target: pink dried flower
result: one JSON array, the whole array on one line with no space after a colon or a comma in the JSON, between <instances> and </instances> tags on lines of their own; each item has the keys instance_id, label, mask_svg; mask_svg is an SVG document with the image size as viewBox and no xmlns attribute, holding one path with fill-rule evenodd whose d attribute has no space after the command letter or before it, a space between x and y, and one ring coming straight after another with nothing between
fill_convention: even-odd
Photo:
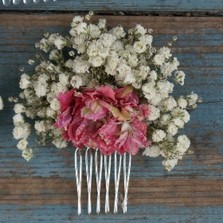
<instances>
[{"instance_id":1,"label":"pink dried flower","mask_svg":"<svg viewBox=\"0 0 223 223\"><path fill-rule=\"evenodd\" d=\"M137 154L140 148L146 147L149 143L146 136L147 130L147 125L144 120L149 114L149 109L147 105L141 104L139 106L139 99L138 97L131 87L127 86L123 88L115 89L109 86L102 86L94 89L84 89L82 93L77 92L73 90L60 94L58 98L61 106L61 113L58 117L55 126L64 130L64 139L72 142L77 148L90 147L95 149L97 148L104 154L111 154L115 151L121 154L125 152L129 152L133 155Z\"/></svg>"}]
</instances>

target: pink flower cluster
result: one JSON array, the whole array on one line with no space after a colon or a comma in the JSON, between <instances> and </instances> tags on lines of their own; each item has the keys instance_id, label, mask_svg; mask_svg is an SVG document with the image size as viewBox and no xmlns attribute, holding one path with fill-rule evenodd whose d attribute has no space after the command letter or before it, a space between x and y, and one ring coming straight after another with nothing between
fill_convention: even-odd
<instances>
[{"instance_id":1,"label":"pink flower cluster","mask_svg":"<svg viewBox=\"0 0 223 223\"><path fill-rule=\"evenodd\" d=\"M136 155L140 148L146 147L149 143L146 135L147 131L147 125L144 118L149 116L149 107L145 104L139 104L139 98L130 86L127 86L123 88L115 89L109 86L102 86L94 89L86 89L80 93L73 89L64 93L60 93L58 98L61 108L61 114L59 115L55 126L64 130L64 139L72 142L75 147L82 148L85 146L96 149L98 148L103 154L109 155L116 151L120 154L127 152Z\"/></svg>"}]
</instances>

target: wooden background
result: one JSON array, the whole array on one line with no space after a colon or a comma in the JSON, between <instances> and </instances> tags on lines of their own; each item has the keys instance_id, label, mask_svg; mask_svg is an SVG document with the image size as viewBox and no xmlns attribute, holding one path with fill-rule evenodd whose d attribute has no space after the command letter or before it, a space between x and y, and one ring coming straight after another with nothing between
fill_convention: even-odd
<instances>
[{"instance_id":1,"label":"wooden background","mask_svg":"<svg viewBox=\"0 0 223 223\"><path fill-rule=\"evenodd\" d=\"M28 71L33 70L26 62L35 52L34 43L41 38L44 32L59 32L64 34L68 32L69 25L74 13L94 9L106 14L111 14L111 11L123 11L132 15L141 11L162 16L106 16L110 25L120 24L126 27L130 27L138 23L154 29L155 39L155 45L160 46L169 41L174 35L178 36L178 41L173 49L175 54L181 62L181 68L188 74L184 89L178 89L178 93L189 93L193 90L201 96L204 102L192 114L191 120L185 131L191 139L193 154L187 155L170 174L163 170L160 159L151 159L140 156L134 157L130 184L129 209L127 214L92 215L88 217L85 203L82 217L76 215L76 191L74 182L73 161L73 148L57 151L53 148L41 148L39 156L28 163L21 158L20 153L15 147L16 143L12 138L12 105L6 102L5 110L0 113L0 223L69 222L115 222L188 223L223 223L223 62L223 0L198 0L194 1L160 0L121 1L116 0L102 1L92 1L58 0L58 2L26 6L22 5L8 7L0 6L0 94L6 100L10 96L14 96L18 93L19 68L23 67ZM188 17L188 12L194 13L195 17Z\"/></svg>"}]
</instances>

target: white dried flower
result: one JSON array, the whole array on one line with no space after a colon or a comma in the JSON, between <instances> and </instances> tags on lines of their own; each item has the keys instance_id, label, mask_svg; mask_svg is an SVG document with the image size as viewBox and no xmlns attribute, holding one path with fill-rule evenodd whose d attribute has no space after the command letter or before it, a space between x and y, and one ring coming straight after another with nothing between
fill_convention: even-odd
<instances>
[{"instance_id":1,"label":"white dried flower","mask_svg":"<svg viewBox=\"0 0 223 223\"><path fill-rule=\"evenodd\" d=\"M186 124L190 119L190 113L189 115L188 111L184 110L182 110L182 119Z\"/></svg>"},{"instance_id":2,"label":"white dried flower","mask_svg":"<svg viewBox=\"0 0 223 223\"><path fill-rule=\"evenodd\" d=\"M94 67L100 67L102 65L103 61L103 59L99 56L93 56L95 57L90 57L89 59L89 63Z\"/></svg>"},{"instance_id":3,"label":"white dried flower","mask_svg":"<svg viewBox=\"0 0 223 223\"><path fill-rule=\"evenodd\" d=\"M172 135L173 136L177 134L178 130L178 128L175 124L171 123L167 126L167 130L166 130L168 134Z\"/></svg>"},{"instance_id":4,"label":"white dried flower","mask_svg":"<svg viewBox=\"0 0 223 223\"><path fill-rule=\"evenodd\" d=\"M152 138L153 142L159 142L163 140L166 136L166 133L162 130L158 129L154 131L152 135Z\"/></svg>"},{"instance_id":5,"label":"white dried flower","mask_svg":"<svg viewBox=\"0 0 223 223\"><path fill-rule=\"evenodd\" d=\"M151 35L145 34L147 35L143 35L139 37L139 41L140 41L146 45L147 45L151 46L153 38Z\"/></svg>"},{"instance_id":6,"label":"white dried flower","mask_svg":"<svg viewBox=\"0 0 223 223\"><path fill-rule=\"evenodd\" d=\"M23 150L27 149L27 147L28 143L26 139L22 139L18 142L17 147L19 150Z\"/></svg>"},{"instance_id":7,"label":"white dried flower","mask_svg":"<svg viewBox=\"0 0 223 223\"><path fill-rule=\"evenodd\" d=\"M80 87L84 85L84 82L80 75L76 75L72 77L70 83L71 84L73 88L79 89Z\"/></svg>"},{"instance_id":8,"label":"white dried flower","mask_svg":"<svg viewBox=\"0 0 223 223\"><path fill-rule=\"evenodd\" d=\"M89 33L91 37L95 39L99 37L101 33L101 31L98 26L97 26L93 24L89 24L88 29L89 27Z\"/></svg>"},{"instance_id":9,"label":"white dried flower","mask_svg":"<svg viewBox=\"0 0 223 223\"><path fill-rule=\"evenodd\" d=\"M84 73L87 72L90 66L89 62L81 59L82 58L78 57L73 61L73 63L72 67L74 72L78 74Z\"/></svg>"},{"instance_id":10,"label":"white dried flower","mask_svg":"<svg viewBox=\"0 0 223 223\"><path fill-rule=\"evenodd\" d=\"M164 96L164 98L169 96L167 95L170 93L172 93L173 89L173 84L168 81L161 81L157 82L156 88L158 92Z\"/></svg>"},{"instance_id":11,"label":"white dried flower","mask_svg":"<svg viewBox=\"0 0 223 223\"><path fill-rule=\"evenodd\" d=\"M33 150L31 149L26 149L22 151L22 157L27 161L29 161L33 156Z\"/></svg>"},{"instance_id":12,"label":"white dried flower","mask_svg":"<svg viewBox=\"0 0 223 223\"><path fill-rule=\"evenodd\" d=\"M153 81L157 80L157 75L156 71L153 70L149 72L149 79L151 79Z\"/></svg>"},{"instance_id":13,"label":"white dried flower","mask_svg":"<svg viewBox=\"0 0 223 223\"><path fill-rule=\"evenodd\" d=\"M138 64L138 58L136 54L131 54L129 55L128 56L128 65L129 65L133 68L137 66Z\"/></svg>"},{"instance_id":14,"label":"white dried flower","mask_svg":"<svg viewBox=\"0 0 223 223\"><path fill-rule=\"evenodd\" d=\"M126 34L123 28L124 27L118 26L113 28L112 28L111 32L113 36L114 36L118 39L125 37Z\"/></svg>"},{"instance_id":15,"label":"white dried flower","mask_svg":"<svg viewBox=\"0 0 223 223\"><path fill-rule=\"evenodd\" d=\"M31 109L27 109L25 113L25 115L29 118L34 119L36 116L36 111L35 111Z\"/></svg>"},{"instance_id":16,"label":"white dried flower","mask_svg":"<svg viewBox=\"0 0 223 223\"><path fill-rule=\"evenodd\" d=\"M104 29L106 26L106 20L104 19L99 19L98 26L100 29Z\"/></svg>"},{"instance_id":17,"label":"white dried flower","mask_svg":"<svg viewBox=\"0 0 223 223\"><path fill-rule=\"evenodd\" d=\"M173 110L173 107L174 109L177 105L177 103L175 99L171 96L170 97L166 99L163 101L162 102L162 108L163 106L164 110L169 111Z\"/></svg>"},{"instance_id":18,"label":"white dried flower","mask_svg":"<svg viewBox=\"0 0 223 223\"><path fill-rule=\"evenodd\" d=\"M74 27L79 23L83 22L84 18L84 17L79 16L75 16L72 21L71 26Z\"/></svg>"},{"instance_id":19,"label":"white dried flower","mask_svg":"<svg viewBox=\"0 0 223 223\"><path fill-rule=\"evenodd\" d=\"M153 59L154 64L159 66L163 64L165 60L165 57L163 55L157 54L156 54Z\"/></svg>"},{"instance_id":20,"label":"white dried flower","mask_svg":"<svg viewBox=\"0 0 223 223\"><path fill-rule=\"evenodd\" d=\"M143 155L145 155L151 157L155 157L159 156L161 151L158 145L151 145L153 146L149 146L146 148L145 149L143 153Z\"/></svg>"},{"instance_id":21,"label":"white dried flower","mask_svg":"<svg viewBox=\"0 0 223 223\"><path fill-rule=\"evenodd\" d=\"M176 147L178 152L181 154L179 155L182 155L187 151L190 146L190 141L186 135L180 135L179 137L178 135Z\"/></svg>"},{"instance_id":22,"label":"white dried flower","mask_svg":"<svg viewBox=\"0 0 223 223\"><path fill-rule=\"evenodd\" d=\"M188 103L187 104L187 100L185 98L181 97L177 100L178 107L179 106L181 108L186 108Z\"/></svg>"},{"instance_id":23,"label":"white dried flower","mask_svg":"<svg viewBox=\"0 0 223 223\"><path fill-rule=\"evenodd\" d=\"M82 33L86 33L87 31L87 23L83 22L80 23L79 22L75 28L76 33L79 35Z\"/></svg>"},{"instance_id":24,"label":"white dried flower","mask_svg":"<svg viewBox=\"0 0 223 223\"><path fill-rule=\"evenodd\" d=\"M21 79L20 80L19 85L21 89L25 89L29 87L31 83L30 81L30 77L26 74L25 73L21 75Z\"/></svg>"},{"instance_id":25,"label":"white dried flower","mask_svg":"<svg viewBox=\"0 0 223 223\"><path fill-rule=\"evenodd\" d=\"M19 113L13 116L13 123L16 125L20 123L24 123L24 117L20 114L22 113Z\"/></svg>"},{"instance_id":26,"label":"white dried flower","mask_svg":"<svg viewBox=\"0 0 223 223\"><path fill-rule=\"evenodd\" d=\"M145 35L147 31L142 25L138 24L137 24L135 28L136 33L143 35Z\"/></svg>"},{"instance_id":27,"label":"white dried flower","mask_svg":"<svg viewBox=\"0 0 223 223\"><path fill-rule=\"evenodd\" d=\"M188 105L191 106L192 106L197 103L198 99L198 95L192 92L191 94L187 96L188 101Z\"/></svg>"},{"instance_id":28,"label":"white dried flower","mask_svg":"<svg viewBox=\"0 0 223 223\"><path fill-rule=\"evenodd\" d=\"M184 85L185 73L182 71L177 71L175 74L175 81L181 85Z\"/></svg>"},{"instance_id":29,"label":"white dried flower","mask_svg":"<svg viewBox=\"0 0 223 223\"><path fill-rule=\"evenodd\" d=\"M34 127L38 135L39 134L43 132L46 132L47 130L46 123L43 121L35 121L35 123Z\"/></svg>"},{"instance_id":30,"label":"white dried flower","mask_svg":"<svg viewBox=\"0 0 223 223\"><path fill-rule=\"evenodd\" d=\"M49 55L49 59L51 60L55 60L55 61L59 59L60 58L60 54L58 50L54 49L56 50L52 50Z\"/></svg>"},{"instance_id":31,"label":"white dried flower","mask_svg":"<svg viewBox=\"0 0 223 223\"><path fill-rule=\"evenodd\" d=\"M160 121L160 124L164 125L168 125L171 119L171 118L170 114L166 114L162 115L159 121Z\"/></svg>"},{"instance_id":32,"label":"white dried flower","mask_svg":"<svg viewBox=\"0 0 223 223\"><path fill-rule=\"evenodd\" d=\"M59 111L60 109L60 104L57 98L55 98L51 100L50 104L50 108L55 111Z\"/></svg>"},{"instance_id":33,"label":"white dried flower","mask_svg":"<svg viewBox=\"0 0 223 223\"><path fill-rule=\"evenodd\" d=\"M153 121L159 118L160 116L160 110L154 106L152 105L150 105L149 108L150 113L148 117L148 120Z\"/></svg>"},{"instance_id":34,"label":"white dried flower","mask_svg":"<svg viewBox=\"0 0 223 223\"><path fill-rule=\"evenodd\" d=\"M14 105L14 111L16 114L20 113L24 113L26 109L24 105L20 103L18 103Z\"/></svg>"},{"instance_id":35,"label":"white dried flower","mask_svg":"<svg viewBox=\"0 0 223 223\"><path fill-rule=\"evenodd\" d=\"M45 96L46 96L48 90L47 88L48 86L46 82L45 83L41 82L43 83L39 82L35 82L37 83L34 83L34 89L36 94L39 98Z\"/></svg>"},{"instance_id":36,"label":"white dried flower","mask_svg":"<svg viewBox=\"0 0 223 223\"><path fill-rule=\"evenodd\" d=\"M104 33L100 36L100 40L104 47L111 47L111 45L115 42L116 38L114 35L106 33Z\"/></svg>"},{"instance_id":37,"label":"white dried flower","mask_svg":"<svg viewBox=\"0 0 223 223\"><path fill-rule=\"evenodd\" d=\"M15 126L13 130L13 137L18 140L19 139L27 138L30 134L31 130L30 129L30 125L27 123L20 123L20 124Z\"/></svg>"},{"instance_id":38,"label":"white dried flower","mask_svg":"<svg viewBox=\"0 0 223 223\"><path fill-rule=\"evenodd\" d=\"M127 64L123 62L124 63L120 63L118 66L117 70L118 72L118 77L117 75L118 80L122 80L125 84L130 84L134 82L135 80L133 73L132 75L131 67L127 65Z\"/></svg>"},{"instance_id":39,"label":"white dried flower","mask_svg":"<svg viewBox=\"0 0 223 223\"><path fill-rule=\"evenodd\" d=\"M170 171L177 165L178 161L178 159L167 159L169 160L164 160L162 163L165 167L166 170Z\"/></svg>"},{"instance_id":40,"label":"white dried flower","mask_svg":"<svg viewBox=\"0 0 223 223\"><path fill-rule=\"evenodd\" d=\"M55 118L55 115L58 113L56 111L50 108L47 108L46 113L47 118L48 117Z\"/></svg>"},{"instance_id":41,"label":"white dried flower","mask_svg":"<svg viewBox=\"0 0 223 223\"><path fill-rule=\"evenodd\" d=\"M146 43L140 42L142 41L138 41L136 42L135 42L133 46L137 53L140 53L138 54L145 52L145 51L147 48L145 44Z\"/></svg>"},{"instance_id":42,"label":"white dried flower","mask_svg":"<svg viewBox=\"0 0 223 223\"><path fill-rule=\"evenodd\" d=\"M161 55L166 59L169 59L172 55L170 52L170 48L163 46L165 47L160 48L157 53Z\"/></svg>"},{"instance_id":43,"label":"white dried flower","mask_svg":"<svg viewBox=\"0 0 223 223\"><path fill-rule=\"evenodd\" d=\"M73 60L70 59L66 61L64 65L69 68L71 69L73 66Z\"/></svg>"},{"instance_id":44,"label":"white dried flower","mask_svg":"<svg viewBox=\"0 0 223 223\"><path fill-rule=\"evenodd\" d=\"M68 85L69 83L69 75L65 74L66 73L62 73L60 74L59 75L59 79L60 83L62 83L64 85Z\"/></svg>"},{"instance_id":45,"label":"white dried flower","mask_svg":"<svg viewBox=\"0 0 223 223\"><path fill-rule=\"evenodd\" d=\"M175 118L171 121L179 128L183 128L185 123L184 122L181 118Z\"/></svg>"},{"instance_id":46,"label":"white dried flower","mask_svg":"<svg viewBox=\"0 0 223 223\"><path fill-rule=\"evenodd\" d=\"M61 138L57 138L53 140L52 143L53 144L58 148L60 149L68 147L67 146L67 141L66 141Z\"/></svg>"},{"instance_id":47,"label":"white dried flower","mask_svg":"<svg viewBox=\"0 0 223 223\"><path fill-rule=\"evenodd\" d=\"M110 55L107 59L107 64L106 65L110 68L112 69L110 70L115 70L116 66L117 67L119 59L117 53L112 53L111 56Z\"/></svg>"}]
</instances>

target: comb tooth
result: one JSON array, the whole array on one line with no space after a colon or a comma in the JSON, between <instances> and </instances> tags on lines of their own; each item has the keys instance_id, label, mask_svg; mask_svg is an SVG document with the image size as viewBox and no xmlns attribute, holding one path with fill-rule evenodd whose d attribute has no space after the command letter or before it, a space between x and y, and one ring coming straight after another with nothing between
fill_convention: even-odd
<instances>
[{"instance_id":1,"label":"comb tooth","mask_svg":"<svg viewBox=\"0 0 223 223\"><path fill-rule=\"evenodd\" d=\"M91 151L90 152L88 147L85 153L85 157L86 173L87 184L88 198L88 214L91 214L92 210L91 205L91 197L92 181L92 171L93 161L93 157ZM88 151L90 154L90 164L88 161Z\"/></svg>"},{"instance_id":2,"label":"comb tooth","mask_svg":"<svg viewBox=\"0 0 223 223\"><path fill-rule=\"evenodd\" d=\"M11 1L12 0L2 0L3 5L8 6L10 5Z\"/></svg>"},{"instance_id":3,"label":"comb tooth","mask_svg":"<svg viewBox=\"0 0 223 223\"><path fill-rule=\"evenodd\" d=\"M82 155L80 151L78 150L80 149L76 149L74 155L74 164L75 168L76 182L77 191L78 201L78 215L82 214L81 213L81 195L82 179ZM77 152L79 152L79 168L78 165Z\"/></svg>"},{"instance_id":4,"label":"comb tooth","mask_svg":"<svg viewBox=\"0 0 223 223\"><path fill-rule=\"evenodd\" d=\"M104 155L100 154L99 171L98 173L98 148L95 152L95 172L96 180L97 194L96 209L96 213L99 214L100 212L100 202L101 186L102 177L103 161L103 156Z\"/></svg>"},{"instance_id":5,"label":"comb tooth","mask_svg":"<svg viewBox=\"0 0 223 223\"><path fill-rule=\"evenodd\" d=\"M11 4L11 1L13 5L19 5L20 3L29 4L33 2L33 3L37 3L41 2L41 1L45 3L46 2L54 1L53 2L58 1L56 0L2 0L3 5L8 6Z\"/></svg>"},{"instance_id":6,"label":"comb tooth","mask_svg":"<svg viewBox=\"0 0 223 223\"><path fill-rule=\"evenodd\" d=\"M20 4L21 0L13 0L13 4L16 5Z\"/></svg>"},{"instance_id":7,"label":"comb tooth","mask_svg":"<svg viewBox=\"0 0 223 223\"><path fill-rule=\"evenodd\" d=\"M119 186L120 178L122 163L122 155L119 155L118 170L117 169L117 152L115 152L114 157L114 180L115 190L114 205L114 213L117 213L118 211L118 196Z\"/></svg>"},{"instance_id":8,"label":"comb tooth","mask_svg":"<svg viewBox=\"0 0 223 223\"><path fill-rule=\"evenodd\" d=\"M30 0L23 0L24 5L25 4L28 4L32 1Z\"/></svg>"},{"instance_id":9,"label":"comb tooth","mask_svg":"<svg viewBox=\"0 0 223 223\"><path fill-rule=\"evenodd\" d=\"M109 196L110 179L111 167L111 155L108 156L104 155L104 161L105 177L105 184L106 188L105 201L105 213L109 213L110 211ZM107 161L107 156L108 158L108 164Z\"/></svg>"},{"instance_id":10,"label":"comb tooth","mask_svg":"<svg viewBox=\"0 0 223 223\"><path fill-rule=\"evenodd\" d=\"M123 167L124 183L124 197L122 207L123 209L123 213L126 213L127 211L127 205L128 193L129 183L131 168L131 160L132 158L130 153L129 156L129 160L128 169L126 169L126 152L123 157Z\"/></svg>"}]
</instances>

